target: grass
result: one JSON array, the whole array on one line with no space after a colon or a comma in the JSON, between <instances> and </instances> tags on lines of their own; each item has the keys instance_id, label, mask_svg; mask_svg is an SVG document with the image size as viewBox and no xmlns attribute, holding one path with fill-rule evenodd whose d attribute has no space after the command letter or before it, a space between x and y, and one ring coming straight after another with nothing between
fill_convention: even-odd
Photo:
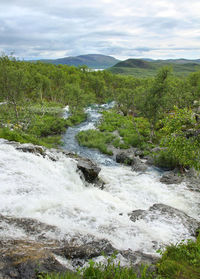
<instances>
[{"instance_id":1,"label":"grass","mask_svg":"<svg viewBox=\"0 0 200 279\"><path fill-rule=\"evenodd\" d=\"M84 112L75 112L74 114L67 118L67 122L68 126L74 126L79 124L87 119L87 114Z\"/></svg>"},{"instance_id":2,"label":"grass","mask_svg":"<svg viewBox=\"0 0 200 279\"><path fill-rule=\"evenodd\" d=\"M196 241L188 240L187 242L183 241L181 243L174 245L168 246L164 252L162 253L162 257L160 261L157 263L158 273L166 278L175 279L199 279L200 277L200 236L199 234Z\"/></svg>"},{"instance_id":3,"label":"grass","mask_svg":"<svg viewBox=\"0 0 200 279\"><path fill-rule=\"evenodd\" d=\"M6 105L0 105L0 137L6 139L10 141L16 141L22 143L31 143L44 146L49 148L53 147L57 147L62 145L62 134L66 131L67 127L72 126L78 124L86 119L86 114L81 112L77 112L68 119L62 119L62 111L61 104L53 103L44 103L40 104L30 104L22 107L18 107L18 119L16 119L15 111L13 110L12 106Z\"/></svg>"},{"instance_id":4,"label":"grass","mask_svg":"<svg viewBox=\"0 0 200 279\"><path fill-rule=\"evenodd\" d=\"M148 149L152 146L148 142L150 138L150 124L145 118L139 117L133 119L132 116L123 116L119 114L112 110L103 112L103 116L101 122L98 127L99 130L92 131L92 130L83 131L78 134L77 137L79 144L85 146L94 148L98 148L102 152L110 155L112 154L108 149L108 145L112 145L116 148L122 149L126 149L132 147L136 147L143 150Z\"/></svg>"},{"instance_id":5,"label":"grass","mask_svg":"<svg viewBox=\"0 0 200 279\"><path fill-rule=\"evenodd\" d=\"M95 130L89 130L85 131L81 131L77 136L77 139L80 145L85 146L91 148L96 148L100 150L101 152L106 154L111 155L113 154L112 151L108 150L107 145L111 143L115 138L115 136L110 133L106 132L102 132Z\"/></svg>"}]
</instances>

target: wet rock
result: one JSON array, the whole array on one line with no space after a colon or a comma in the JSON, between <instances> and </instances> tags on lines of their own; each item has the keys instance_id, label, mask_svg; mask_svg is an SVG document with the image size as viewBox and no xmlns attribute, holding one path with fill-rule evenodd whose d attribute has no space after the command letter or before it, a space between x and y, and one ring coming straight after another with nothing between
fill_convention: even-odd
<instances>
[{"instance_id":1,"label":"wet rock","mask_svg":"<svg viewBox=\"0 0 200 279\"><path fill-rule=\"evenodd\" d=\"M46 255L42 257L36 257L38 258L31 257L29 258L23 257L19 259L18 257L17 259L13 256L8 256L8 255L0 258L0 263L2 260L5 264L5 265L3 269L1 269L0 273L2 274L2 278L6 278L27 279L34 279L38 278L38 275L42 273L60 272L66 272L68 268L66 268L55 259L54 255Z\"/></svg>"},{"instance_id":2,"label":"wet rock","mask_svg":"<svg viewBox=\"0 0 200 279\"><path fill-rule=\"evenodd\" d=\"M137 157L136 156L133 160L132 165L132 170L138 172L145 172L147 169L147 165L143 162Z\"/></svg>"},{"instance_id":3,"label":"wet rock","mask_svg":"<svg viewBox=\"0 0 200 279\"><path fill-rule=\"evenodd\" d=\"M178 184L182 182L183 181L183 177L179 174L172 171L170 172L168 172L163 175L160 180L160 182L167 184Z\"/></svg>"},{"instance_id":4,"label":"wet rock","mask_svg":"<svg viewBox=\"0 0 200 279\"><path fill-rule=\"evenodd\" d=\"M152 206L147 210L135 210L128 214L133 222L135 222L140 219L143 219L148 221L149 222L156 220L160 219L161 217L162 222L165 221L169 223L171 219L173 223L175 220L176 222L181 224L187 229L191 236L195 236L196 235L196 231L200 226L200 222L199 222L195 219L189 216L185 213L182 211L167 205L163 204L155 204Z\"/></svg>"},{"instance_id":5,"label":"wet rock","mask_svg":"<svg viewBox=\"0 0 200 279\"><path fill-rule=\"evenodd\" d=\"M134 222L140 219L142 219L142 218L146 213L146 211L145 210L137 209L139 210L135 210L128 214L129 217L130 215L130 220Z\"/></svg>"},{"instance_id":6,"label":"wet rock","mask_svg":"<svg viewBox=\"0 0 200 279\"><path fill-rule=\"evenodd\" d=\"M136 155L134 156L139 156L141 158L145 157L144 156L144 151L142 150L136 149L134 153Z\"/></svg>"},{"instance_id":7,"label":"wet rock","mask_svg":"<svg viewBox=\"0 0 200 279\"><path fill-rule=\"evenodd\" d=\"M154 165L154 158L150 155L144 157L146 160L146 164L150 166Z\"/></svg>"},{"instance_id":8,"label":"wet rock","mask_svg":"<svg viewBox=\"0 0 200 279\"><path fill-rule=\"evenodd\" d=\"M116 157L116 162L128 165L132 165L133 162L135 157L134 153L125 152L121 152L117 154Z\"/></svg>"},{"instance_id":9,"label":"wet rock","mask_svg":"<svg viewBox=\"0 0 200 279\"><path fill-rule=\"evenodd\" d=\"M4 216L0 214L0 228L2 231L4 227L8 227L11 226L21 230L24 233L28 236L33 236L38 238L39 239L45 239L45 234L48 233L52 233L56 234L59 232L58 231L57 227L43 223L31 218L18 218L10 216Z\"/></svg>"},{"instance_id":10,"label":"wet rock","mask_svg":"<svg viewBox=\"0 0 200 279\"><path fill-rule=\"evenodd\" d=\"M94 183L97 182L98 175L101 169L94 163L91 160L83 158L78 160L77 167L83 174L86 181L90 183Z\"/></svg>"},{"instance_id":11,"label":"wet rock","mask_svg":"<svg viewBox=\"0 0 200 279\"><path fill-rule=\"evenodd\" d=\"M192 168L188 170L187 170L185 174L184 181L185 181L187 186L191 191L200 192L200 174Z\"/></svg>"},{"instance_id":12,"label":"wet rock","mask_svg":"<svg viewBox=\"0 0 200 279\"><path fill-rule=\"evenodd\" d=\"M24 152L34 153L35 154L44 156L45 154L45 149L41 146L30 144L22 144L16 147L17 150L20 150Z\"/></svg>"},{"instance_id":13,"label":"wet rock","mask_svg":"<svg viewBox=\"0 0 200 279\"><path fill-rule=\"evenodd\" d=\"M155 264L158 261L159 257L148 254L138 251L133 251L129 249L128 250L120 252L120 253L124 258L128 260L136 273L137 273L140 278L141 276L141 265L150 265L148 271L155 271L155 266L150 266L151 265Z\"/></svg>"},{"instance_id":14,"label":"wet rock","mask_svg":"<svg viewBox=\"0 0 200 279\"><path fill-rule=\"evenodd\" d=\"M79 246L67 246L62 249L64 256L68 259L82 259L87 260L96 257L101 256L103 251L106 255L110 255L113 254L116 250L108 241L103 239L104 240L95 241Z\"/></svg>"}]
</instances>

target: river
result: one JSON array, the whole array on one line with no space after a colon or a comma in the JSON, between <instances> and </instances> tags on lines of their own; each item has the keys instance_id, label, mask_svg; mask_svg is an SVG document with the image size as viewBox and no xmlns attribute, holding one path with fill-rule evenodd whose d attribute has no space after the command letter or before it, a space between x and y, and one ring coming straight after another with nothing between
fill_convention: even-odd
<instances>
[{"instance_id":1,"label":"river","mask_svg":"<svg viewBox=\"0 0 200 279\"><path fill-rule=\"evenodd\" d=\"M157 249L171 243L175 243L183 239L192 237L188 228L176 218L164 216L158 212L156 218L150 218L155 212L150 213L149 217L132 222L128 215L131 211L141 209L146 210L155 203L160 203L174 207L199 220L200 212L199 202L200 194L189 190L184 183L177 185L167 185L159 182L161 172L154 168L150 168L144 173L133 172L130 167L119 165L110 157L101 154L96 150L80 147L75 139L75 135L81 130L95 127L95 123L100 119L99 106L88 109L88 117L87 121L73 128L69 128L64 137L64 148L94 160L101 166L100 176L106 183L103 191L91 185L86 187L77 170L75 161L60 154L58 162L34 154L20 152L11 144L7 144L5 140L0 139L0 212L5 216L10 216L32 218L57 227L58 231L48 237L59 239L70 239L76 237L81 244L82 239L106 239L116 248L120 250L130 249L134 251L140 251L150 254L155 254ZM24 230L14 225L1 224L0 237L4 239L9 238L19 239L27 237ZM105 106L100 109L109 108Z\"/></svg>"}]
</instances>

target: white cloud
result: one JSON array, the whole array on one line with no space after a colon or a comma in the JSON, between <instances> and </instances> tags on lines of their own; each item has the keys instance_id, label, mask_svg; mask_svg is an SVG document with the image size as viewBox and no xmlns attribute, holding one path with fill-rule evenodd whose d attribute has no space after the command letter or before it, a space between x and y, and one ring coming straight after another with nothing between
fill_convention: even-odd
<instances>
[{"instance_id":1,"label":"white cloud","mask_svg":"<svg viewBox=\"0 0 200 279\"><path fill-rule=\"evenodd\" d=\"M30 1L24 0L1 0L0 5L0 51L8 52L15 49L16 56L27 59L34 58L56 58L64 56L75 55L90 53L99 53L116 56L120 58L135 57L166 58L173 57L200 58L200 51L197 49L200 44L200 2L196 0L156 0L152 1L146 0L141 1L139 0L83 0L47 0L34 0Z\"/></svg>"}]
</instances>

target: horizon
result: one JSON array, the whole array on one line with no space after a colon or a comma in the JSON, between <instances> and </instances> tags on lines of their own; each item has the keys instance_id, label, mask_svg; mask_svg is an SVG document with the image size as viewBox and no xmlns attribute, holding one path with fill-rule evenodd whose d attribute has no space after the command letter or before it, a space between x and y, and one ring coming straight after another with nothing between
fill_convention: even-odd
<instances>
[{"instance_id":1,"label":"horizon","mask_svg":"<svg viewBox=\"0 0 200 279\"><path fill-rule=\"evenodd\" d=\"M111 57L122 61L130 59L140 59L142 60L149 59L154 61L159 60L200 60L200 58L186 58L182 57L174 58L165 58L167 59L159 58L142 57L129 57L124 59L120 59L112 55L109 55L97 53L89 53L85 54L80 54L72 56L68 56L55 58L45 58L29 59L21 59L19 60L29 61L46 60L54 60L68 58L75 58L80 56L95 55L99 55Z\"/></svg>"},{"instance_id":2,"label":"horizon","mask_svg":"<svg viewBox=\"0 0 200 279\"><path fill-rule=\"evenodd\" d=\"M156 0L151 3L147 0L126 0L122 2L118 0L107 0L91 1L87 0L83 1L79 0L74 1L70 0L42 0L44 1L36 0L30 2L25 0L1 0L0 7L0 53L13 54L14 56L25 60L56 59L64 57L83 55L90 53L104 54L122 60L129 58L140 58L147 57L154 60L179 59L180 57L184 59L199 59L200 55L200 38L199 34L200 26L200 4L199 0L191 0L188 4L188 0L177 1L179 0Z\"/></svg>"}]
</instances>

